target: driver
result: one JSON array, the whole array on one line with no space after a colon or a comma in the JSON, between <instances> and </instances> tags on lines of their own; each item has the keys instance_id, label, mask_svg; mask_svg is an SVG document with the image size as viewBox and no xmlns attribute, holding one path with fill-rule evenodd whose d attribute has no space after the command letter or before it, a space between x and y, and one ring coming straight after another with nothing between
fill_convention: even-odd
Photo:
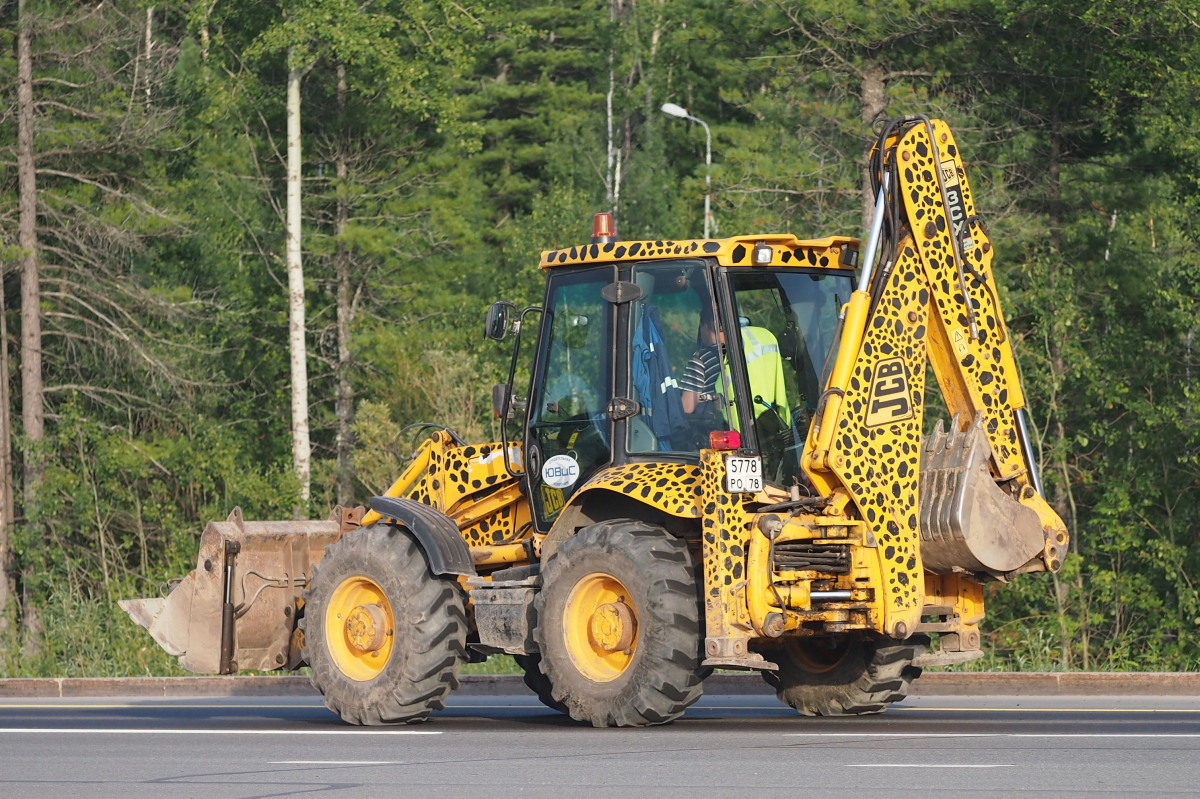
<instances>
[{"instance_id":1,"label":"driver","mask_svg":"<svg viewBox=\"0 0 1200 799\"><path fill-rule=\"evenodd\" d=\"M723 333L718 332L711 311L705 311L700 320L698 340L701 346L690 358L678 383L682 393L681 399L684 412L690 414L696 411L700 402L713 399L716 393L718 381L721 375L721 360L718 344L723 342Z\"/></svg>"},{"instance_id":2,"label":"driver","mask_svg":"<svg viewBox=\"0 0 1200 799\"><path fill-rule=\"evenodd\" d=\"M784 420L791 417L778 343L774 335L767 329L744 324L740 329L746 356L746 363L755 417L769 410L772 416ZM684 412L690 414L695 413L701 402L716 399L722 368L722 362L719 345L725 344L724 333L717 331L712 311L706 311L701 317L698 338L701 347L693 354L678 382L682 392L681 400Z\"/></svg>"}]
</instances>

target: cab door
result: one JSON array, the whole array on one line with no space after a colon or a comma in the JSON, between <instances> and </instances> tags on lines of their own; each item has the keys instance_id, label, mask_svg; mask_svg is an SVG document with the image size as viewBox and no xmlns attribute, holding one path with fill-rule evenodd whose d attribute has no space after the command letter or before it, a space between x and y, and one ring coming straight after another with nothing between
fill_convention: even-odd
<instances>
[{"instance_id":1,"label":"cab door","mask_svg":"<svg viewBox=\"0 0 1200 799\"><path fill-rule=\"evenodd\" d=\"M612 361L615 306L600 296L604 287L614 281L616 272L612 266L550 274L530 400L525 445L528 461L527 480L536 529L545 533L570 498L599 468L611 462L612 422L606 410L612 394Z\"/></svg>"}]
</instances>

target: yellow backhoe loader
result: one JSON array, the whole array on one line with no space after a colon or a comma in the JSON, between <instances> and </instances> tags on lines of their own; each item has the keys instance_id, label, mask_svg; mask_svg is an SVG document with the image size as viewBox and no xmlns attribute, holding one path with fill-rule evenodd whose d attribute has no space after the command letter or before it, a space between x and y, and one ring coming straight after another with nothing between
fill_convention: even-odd
<instances>
[{"instance_id":1,"label":"yellow backhoe loader","mask_svg":"<svg viewBox=\"0 0 1200 799\"><path fill-rule=\"evenodd\" d=\"M888 123L870 157L876 188L875 217L864 249L851 237L738 236L712 240L617 241L608 215L598 215L590 243L542 253L547 289L541 307L491 306L485 335L513 342L509 381L492 392L496 409L508 426L505 442L469 444L435 425L410 466L368 511L339 509L325 522L245 522L238 513L204 530L197 567L164 598L126 601L124 608L189 670L214 673L307 666L328 707L355 725L422 721L456 687L461 663L509 652L525 670L525 680L547 706L600 727L668 723L698 699L713 668L758 670L788 705L809 716L875 713L904 696L923 665L957 663L979 656L984 583L1060 568L1069 534L1043 497L1024 413L1025 401L992 272L992 245L976 210L958 147L944 122L916 116ZM925 434L926 367L934 373L950 417Z\"/></svg>"}]
</instances>

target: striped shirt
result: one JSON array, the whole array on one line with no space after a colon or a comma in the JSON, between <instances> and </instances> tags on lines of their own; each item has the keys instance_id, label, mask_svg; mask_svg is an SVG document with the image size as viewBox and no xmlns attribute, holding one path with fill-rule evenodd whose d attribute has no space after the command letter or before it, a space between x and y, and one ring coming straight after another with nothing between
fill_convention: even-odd
<instances>
[{"instance_id":1,"label":"striped shirt","mask_svg":"<svg viewBox=\"0 0 1200 799\"><path fill-rule=\"evenodd\" d=\"M678 384L681 389L701 394L706 393L714 393L721 370L721 363L717 345L710 345L695 352L689 361Z\"/></svg>"}]
</instances>

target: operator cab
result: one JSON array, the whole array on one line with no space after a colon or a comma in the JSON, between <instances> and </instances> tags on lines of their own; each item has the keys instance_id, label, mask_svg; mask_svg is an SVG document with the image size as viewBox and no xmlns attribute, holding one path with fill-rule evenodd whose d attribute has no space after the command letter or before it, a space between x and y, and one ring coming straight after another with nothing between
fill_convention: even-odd
<instances>
[{"instance_id":1,"label":"operator cab","mask_svg":"<svg viewBox=\"0 0 1200 799\"><path fill-rule=\"evenodd\" d=\"M853 291L853 270L842 258L800 259L800 251L761 244L738 266L736 240L620 243L594 240L592 246L544 254L542 263L549 273L530 386L526 395L524 449L529 493L539 528L552 522L573 494L603 467L634 462L698 463L701 448L731 449L762 456L764 479L783 488L803 481L799 462L836 334L839 310ZM817 241L826 250L852 252L853 239ZM815 244L777 236L788 244Z\"/></svg>"}]
</instances>

